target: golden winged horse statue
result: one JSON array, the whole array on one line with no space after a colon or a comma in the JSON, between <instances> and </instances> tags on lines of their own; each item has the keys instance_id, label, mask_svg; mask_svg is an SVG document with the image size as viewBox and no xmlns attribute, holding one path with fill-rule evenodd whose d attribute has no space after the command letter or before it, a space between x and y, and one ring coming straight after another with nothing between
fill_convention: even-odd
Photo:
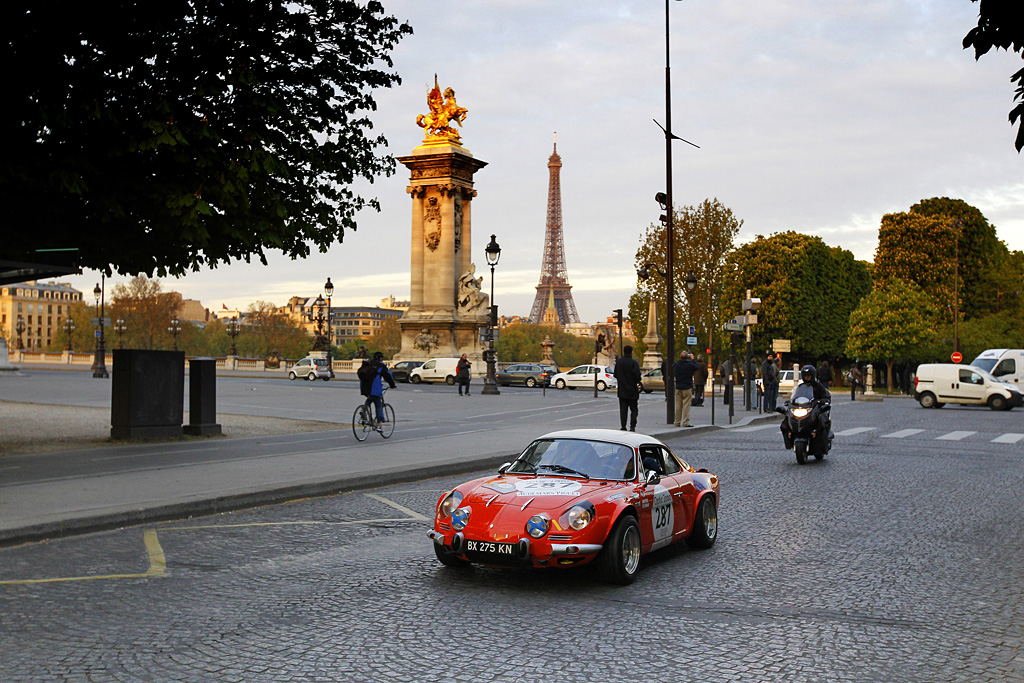
<instances>
[{"instance_id":1,"label":"golden winged horse statue","mask_svg":"<svg viewBox=\"0 0 1024 683\"><path fill-rule=\"evenodd\" d=\"M427 138L442 138L460 142L460 133L450 125L454 123L461 127L468 113L467 109L458 105L456 99L454 90L449 87L442 93L435 73L435 83L433 87L427 94L427 103L430 111L427 115L421 114L417 116L417 124L427 130Z\"/></svg>"}]
</instances>

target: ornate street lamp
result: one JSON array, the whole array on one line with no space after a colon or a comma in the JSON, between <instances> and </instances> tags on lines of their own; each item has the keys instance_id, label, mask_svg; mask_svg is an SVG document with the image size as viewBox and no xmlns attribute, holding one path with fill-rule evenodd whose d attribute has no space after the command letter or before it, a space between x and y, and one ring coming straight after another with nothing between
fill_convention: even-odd
<instances>
[{"instance_id":1,"label":"ornate street lamp","mask_svg":"<svg viewBox=\"0 0 1024 683\"><path fill-rule=\"evenodd\" d=\"M237 356L236 339L239 333L238 318L230 318L227 323L227 333L231 340L231 345L229 351L229 356Z\"/></svg>"},{"instance_id":2,"label":"ornate street lamp","mask_svg":"<svg viewBox=\"0 0 1024 683\"><path fill-rule=\"evenodd\" d=\"M72 352L72 334L77 328L72 317L68 317L63 324L63 330L67 336L66 349L68 352Z\"/></svg>"},{"instance_id":3,"label":"ornate street lamp","mask_svg":"<svg viewBox=\"0 0 1024 683\"><path fill-rule=\"evenodd\" d=\"M491 285L490 308L488 326L488 347L484 353L487 370L482 394L500 394L496 380L496 355L494 347L494 328L497 323L497 307L494 303L494 270L500 258L501 249L496 240L496 236L492 233L490 242L485 248L486 261L491 271Z\"/></svg>"},{"instance_id":4,"label":"ornate street lamp","mask_svg":"<svg viewBox=\"0 0 1024 683\"><path fill-rule=\"evenodd\" d=\"M177 338L180 333L182 329L179 319L176 317L172 319L168 328L168 332L172 334L173 340L173 350L176 351L178 350L177 343Z\"/></svg>"},{"instance_id":5,"label":"ornate street lamp","mask_svg":"<svg viewBox=\"0 0 1024 683\"><path fill-rule=\"evenodd\" d=\"M104 299L105 287L105 274L101 272L101 279L102 287L98 282L93 291L96 302L97 316L96 344L94 362L92 366L93 374L93 378L107 378L109 375L105 363L105 331L104 318L105 312L104 307L105 303Z\"/></svg>"},{"instance_id":6,"label":"ornate street lamp","mask_svg":"<svg viewBox=\"0 0 1024 683\"><path fill-rule=\"evenodd\" d=\"M123 349L123 335L127 330L127 326L125 320L122 318L118 318L114 326L114 328L118 335L118 349Z\"/></svg>"},{"instance_id":7,"label":"ornate street lamp","mask_svg":"<svg viewBox=\"0 0 1024 683\"><path fill-rule=\"evenodd\" d=\"M329 276L324 286L324 295L327 301L326 305L327 311L326 319L327 331L327 358L330 377L334 378L333 367L333 363L331 345L332 331L331 314L332 316L331 305L331 298L333 294L334 288Z\"/></svg>"},{"instance_id":8,"label":"ornate street lamp","mask_svg":"<svg viewBox=\"0 0 1024 683\"><path fill-rule=\"evenodd\" d=\"M309 318L310 322L315 323L316 327L317 337L323 337L323 325L325 320L324 311L325 301L319 294L317 298L313 303L310 308Z\"/></svg>"},{"instance_id":9,"label":"ornate street lamp","mask_svg":"<svg viewBox=\"0 0 1024 683\"><path fill-rule=\"evenodd\" d=\"M18 337L18 349L20 352L24 348L23 344L23 340L22 336L26 329L26 325L23 318L20 314L17 319L15 329L17 333Z\"/></svg>"}]
</instances>

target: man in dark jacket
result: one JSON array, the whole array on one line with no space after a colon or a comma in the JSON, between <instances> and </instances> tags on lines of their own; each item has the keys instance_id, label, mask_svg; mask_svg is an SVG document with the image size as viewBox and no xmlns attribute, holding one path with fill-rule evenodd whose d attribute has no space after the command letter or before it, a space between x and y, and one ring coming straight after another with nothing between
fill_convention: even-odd
<instances>
[{"instance_id":1,"label":"man in dark jacket","mask_svg":"<svg viewBox=\"0 0 1024 683\"><path fill-rule=\"evenodd\" d=\"M779 366L776 364L775 355L769 350L762 365L762 383L764 392L763 403L763 411L768 414L776 411L779 387Z\"/></svg>"},{"instance_id":2,"label":"man in dark jacket","mask_svg":"<svg viewBox=\"0 0 1024 683\"><path fill-rule=\"evenodd\" d=\"M694 376L694 389L692 405L703 405L705 387L708 379L708 373L707 364L703 355L698 355L696 359L699 367Z\"/></svg>"},{"instance_id":3,"label":"man in dark jacket","mask_svg":"<svg viewBox=\"0 0 1024 683\"><path fill-rule=\"evenodd\" d=\"M629 431L635 431L638 415L638 400L640 392L639 386L642 377L639 365L636 360L632 358L632 346L627 345L623 349L624 355L617 359L614 370L614 375L617 381L617 390L620 412L620 428L625 432L627 423L627 413L631 415L629 426Z\"/></svg>"},{"instance_id":4,"label":"man in dark jacket","mask_svg":"<svg viewBox=\"0 0 1024 683\"><path fill-rule=\"evenodd\" d=\"M463 389L465 389L465 396L470 396L469 388L471 377L471 362L467 359L467 354L463 353L457 364L456 373L456 381L458 385L459 396L463 396Z\"/></svg>"},{"instance_id":5,"label":"man in dark jacket","mask_svg":"<svg viewBox=\"0 0 1024 683\"><path fill-rule=\"evenodd\" d=\"M365 361L357 374L360 381L360 393L367 398L367 403L374 403L376 414L376 421L378 425L384 420L383 409L383 381L387 381L392 389L396 388L396 384L389 370L383 362L383 352L374 352L372 359Z\"/></svg>"},{"instance_id":6,"label":"man in dark jacket","mask_svg":"<svg viewBox=\"0 0 1024 683\"><path fill-rule=\"evenodd\" d=\"M694 359L693 355L686 351L682 351L679 360L674 363L673 368L676 394L674 426L690 427L690 410L693 393L694 377L700 366Z\"/></svg>"}]
</instances>

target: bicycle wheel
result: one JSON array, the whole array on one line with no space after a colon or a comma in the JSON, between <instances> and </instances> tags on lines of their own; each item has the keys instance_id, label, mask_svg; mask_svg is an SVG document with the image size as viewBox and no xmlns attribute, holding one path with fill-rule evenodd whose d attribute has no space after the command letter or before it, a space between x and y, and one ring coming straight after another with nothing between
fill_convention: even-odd
<instances>
[{"instance_id":1,"label":"bicycle wheel","mask_svg":"<svg viewBox=\"0 0 1024 683\"><path fill-rule=\"evenodd\" d=\"M392 434L395 427L395 414L391 405L385 403L383 406L383 412L384 420L380 426L380 433L383 438L388 439Z\"/></svg>"},{"instance_id":2,"label":"bicycle wheel","mask_svg":"<svg viewBox=\"0 0 1024 683\"><path fill-rule=\"evenodd\" d=\"M365 405L360 405L355 410L352 420L352 427L353 433L356 439L361 442L365 440L372 429L372 424L368 414L368 410Z\"/></svg>"}]
</instances>

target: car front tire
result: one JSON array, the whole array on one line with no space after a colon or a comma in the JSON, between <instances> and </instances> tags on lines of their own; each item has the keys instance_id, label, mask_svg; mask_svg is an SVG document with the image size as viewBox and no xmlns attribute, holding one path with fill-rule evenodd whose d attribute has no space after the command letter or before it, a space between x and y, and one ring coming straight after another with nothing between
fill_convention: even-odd
<instances>
[{"instance_id":1,"label":"car front tire","mask_svg":"<svg viewBox=\"0 0 1024 683\"><path fill-rule=\"evenodd\" d=\"M555 383L555 387L560 390L565 389L566 385L565 381L562 379L558 379Z\"/></svg>"},{"instance_id":2,"label":"car front tire","mask_svg":"<svg viewBox=\"0 0 1024 683\"><path fill-rule=\"evenodd\" d=\"M436 557L440 563L448 567L462 568L470 566L469 562L460 558L453 553L437 543L433 543L435 553Z\"/></svg>"},{"instance_id":3,"label":"car front tire","mask_svg":"<svg viewBox=\"0 0 1024 683\"><path fill-rule=\"evenodd\" d=\"M686 543L691 547L698 549L707 549L713 546L717 538L717 507L712 496L706 495L701 501L695 517L693 530Z\"/></svg>"},{"instance_id":4,"label":"car front tire","mask_svg":"<svg viewBox=\"0 0 1024 683\"><path fill-rule=\"evenodd\" d=\"M994 395L988 399L988 405L992 411L999 411L1008 409L1008 403L1004 396Z\"/></svg>"},{"instance_id":5,"label":"car front tire","mask_svg":"<svg viewBox=\"0 0 1024 683\"><path fill-rule=\"evenodd\" d=\"M628 585L634 582L639 567L641 548L641 539L639 527L635 517L625 513L616 523L605 542L604 546L597 560L601 574L609 582L621 585Z\"/></svg>"},{"instance_id":6,"label":"car front tire","mask_svg":"<svg viewBox=\"0 0 1024 683\"><path fill-rule=\"evenodd\" d=\"M411 375L409 379L409 380L412 384L417 385L421 383L422 381L421 377L418 375Z\"/></svg>"},{"instance_id":7,"label":"car front tire","mask_svg":"<svg viewBox=\"0 0 1024 683\"><path fill-rule=\"evenodd\" d=\"M296 374L293 372L289 372L289 380L296 380L297 378Z\"/></svg>"}]
</instances>

